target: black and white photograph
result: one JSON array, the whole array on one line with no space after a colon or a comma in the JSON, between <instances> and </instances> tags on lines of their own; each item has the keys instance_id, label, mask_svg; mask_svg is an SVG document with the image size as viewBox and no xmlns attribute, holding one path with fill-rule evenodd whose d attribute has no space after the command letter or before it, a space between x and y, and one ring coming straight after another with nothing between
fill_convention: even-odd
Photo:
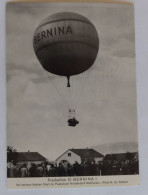
<instances>
[{"instance_id":1,"label":"black and white photograph","mask_svg":"<svg viewBox=\"0 0 148 195\"><path fill-rule=\"evenodd\" d=\"M134 7L133 3L57 2L20 2L13 3L9 2L6 8L6 26L7 98L7 176L8 188L46 188L104 186L139 185L139 163L137 117L136 65L135 54L135 40Z\"/></svg>"}]
</instances>

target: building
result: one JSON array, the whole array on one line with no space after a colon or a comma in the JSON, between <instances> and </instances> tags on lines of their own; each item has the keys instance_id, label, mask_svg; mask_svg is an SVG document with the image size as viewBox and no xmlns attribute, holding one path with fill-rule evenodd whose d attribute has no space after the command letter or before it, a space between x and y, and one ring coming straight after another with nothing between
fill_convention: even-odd
<instances>
[{"instance_id":1,"label":"building","mask_svg":"<svg viewBox=\"0 0 148 195\"><path fill-rule=\"evenodd\" d=\"M69 149L58 158L56 160L57 165L59 165L59 163L64 163L62 164L69 162L70 164L74 164L77 160L78 163L89 161L96 161L94 162L102 161L104 156L98 152L93 149L88 149L89 148L85 149Z\"/></svg>"},{"instance_id":2,"label":"building","mask_svg":"<svg viewBox=\"0 0 148 195\"><path fill-rule=\"evenodd\" d=\"M46 158L41 155L37 152L15 152L12 157L12 153L9 153L8 151L7 155L7 159L11 159L8 161L8 166L11 166L11 162L13 161L15 162L19 165L23 165L25 163L28 167L32 164L30 163L40 164L46 161ZM10 157L11 154L11 158Z\"/></svg>"},{"instance_id":3,"label":"building","mask_svg":"<svg viewBox=\"0 0 148 195\"><path fill-rule=\"evenodd\" d=\"M109 154L105 155L104 158L105 161L111 160L122 161L123 162L127 160L138 160L138 152L126 152L128 153L123 153Z\"/></svg>"}]
</instances>

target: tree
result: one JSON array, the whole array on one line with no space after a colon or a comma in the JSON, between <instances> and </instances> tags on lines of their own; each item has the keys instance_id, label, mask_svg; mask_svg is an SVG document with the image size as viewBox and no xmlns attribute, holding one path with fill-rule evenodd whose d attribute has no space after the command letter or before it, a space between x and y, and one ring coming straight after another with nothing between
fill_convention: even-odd
<instances>
[{"instance_id":1,"label":"tree","mask_svg":"<svg viewBox=\"0 0 148 195\"><path fill-rule=\"evenodd\" d=\"M17 150L15 149L11 146L7 146L7 162L11 162L12 160L15 161L16 161L17 154Z\"/></svg>"}]
</instances>

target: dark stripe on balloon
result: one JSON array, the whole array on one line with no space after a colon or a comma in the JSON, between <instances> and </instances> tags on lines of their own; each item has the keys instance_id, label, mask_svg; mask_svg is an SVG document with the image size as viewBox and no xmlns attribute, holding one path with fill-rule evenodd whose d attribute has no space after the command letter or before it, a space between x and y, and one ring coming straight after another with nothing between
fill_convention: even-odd
<instances>
[{"instance_id":1,"label":"dark stripe on balloon","mask_svg":"<svg viewBox=\"0 0 148 195\"><path fill-rule=\"evenodd\" d=\"M73 41L69 40L71 41L60 41L56 42L41 46L41 47L36 50L35 48L35 51L36 53L42 49L43 48L49 47L51 45L62 43L78 43L82 44L87 45L90 47L91 47L96 50L98 51L99 50L99 46L98 48L93 45L94 44L84 42L82 41Z\"/></svg>"}]
</instances>

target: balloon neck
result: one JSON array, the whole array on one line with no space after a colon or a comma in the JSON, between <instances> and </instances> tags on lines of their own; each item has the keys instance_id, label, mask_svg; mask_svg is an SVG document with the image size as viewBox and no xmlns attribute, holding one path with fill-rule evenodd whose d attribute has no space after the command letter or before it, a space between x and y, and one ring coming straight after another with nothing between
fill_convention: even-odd
<instances>
[{"instance_id":1,"label":"balloon neck","mask_svg":"<svg viewBox=\"0 0 148 195\"><path fill-rule=\"evenodd\" d=\"M70 84L70 76L67 76L67 87L71 87Z\"/></svg>"}]
</instances>

